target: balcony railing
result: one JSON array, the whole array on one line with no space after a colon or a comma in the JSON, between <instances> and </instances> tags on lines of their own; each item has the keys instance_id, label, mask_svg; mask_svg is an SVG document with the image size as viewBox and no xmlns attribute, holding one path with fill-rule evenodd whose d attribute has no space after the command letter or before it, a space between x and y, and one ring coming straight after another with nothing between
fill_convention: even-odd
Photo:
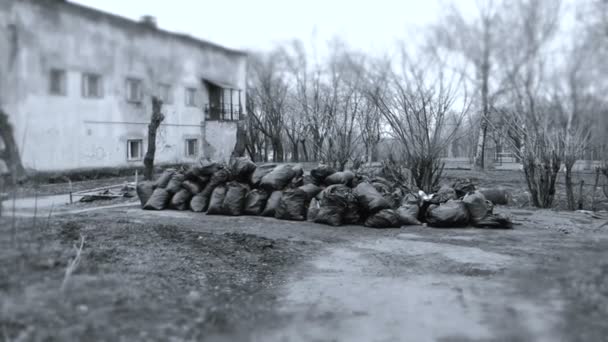
<instances>
[{"instance_id":1,"label":"balcony railing","mask_svg":"<svg viewBox=\"0 0 608 342\"><path fill-rule=\"evenodd\" d=\"M216 105L210 104L205 104L204 109L206 120L215 121L237 121L242 119L243 115L242 106L235 104Z\"/></svg>"}]
</instances>

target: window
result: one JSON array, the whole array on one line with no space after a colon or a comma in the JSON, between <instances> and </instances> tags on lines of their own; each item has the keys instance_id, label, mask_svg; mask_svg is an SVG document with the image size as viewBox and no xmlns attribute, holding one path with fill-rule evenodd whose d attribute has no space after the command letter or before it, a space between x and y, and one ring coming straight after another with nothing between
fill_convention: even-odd
<instances>
[{"instance_id":1,"label":"window","mask_svg":"<svg viewBox=\"0 0 608 342\"><path fill-rule=\"evenodd\" d=\"M138 79L132 78L128 78L126 82L126 89L127 101L137 103L141 103L143 96L142 85L142 81Z\"/></svg>"},{"instance_id":2,"label":"window","mask_svg":"<svg viewBox=\"0 0 608 342\"><path fill-rule=\"evenodd\" d=\"M49 86L49 90L50 94L55 95L65 96L67 94L66 89L66 74L65 70L53 69L50 71Z\"/></svg>"},{"instance_id":3,"label":"window","mask_svg":"<svg viewBox=\"0 0 608 342\"><path fill-rule=\"evenodd\" d=\"M195 88L186 88L185 97L185 104L188 106L196 107L196 99L197 89Z\"/></svg>"},{"instance_id":4,"label":"window","mask_svg":"<svg viewBox=\"0 0 608 342\"><path fill-rule=\"evenodd\" d=\"M102 79L100 75L94 74L83 74L82 79L82 96L86 98L100 98L103 96L102 87Z\"/></svg>"},{"instance_id":5,"label":"window","mask_svg":"<svg viewBox=\"0 0 608 342\"><path fill-rule=\"evenodd\" d=\"M198 139L186 139L186 143L185 146L186 150L185 153L187 157L194 157L198 156Z\"/></svg>"},{"instance_id":6,"label":"window","mask_svg":"<svg viewBox=\"0 0 608 342\"><path fill-rule=\"evenodd\" d=\"M167 84L162 84L162 83L158 85L158 95L160 99L161 100L162 100L164 104L172 104L173 102L173 97L171 85Z\"/></svg>"},{"instance_id":7,"label":"window","mask_svg":"<svg viewBox=\"0 0 608 342\"><path fill-rule=\"evenodd\" d=\"M139 139L134 139L136 140L128 140L127 143L127 159L130 160L141 160L143 157L143 140Z\"/></svg>"}]
</instances>

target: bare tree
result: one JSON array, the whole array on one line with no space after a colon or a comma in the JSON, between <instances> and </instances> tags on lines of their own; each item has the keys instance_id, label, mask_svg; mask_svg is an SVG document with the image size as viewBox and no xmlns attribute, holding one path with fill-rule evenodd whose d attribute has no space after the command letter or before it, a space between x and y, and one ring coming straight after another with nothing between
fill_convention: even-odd
<instances>
[{"instance_id":1,"label":"bare tree","mask_svg":"<svg viewBox=\"0 0 608 342\"><path fill-rule=\"evenodd\" d=\"M25 170L22 164L17 144L14 136L14 132L12 126L9 121L8 115L0 108L0 138L4 144L4 151L1 151L0 158L6 162L9 171L13 178L13 183L16 183L17 180L25 176Z\"/></svg>"},{"instance_id":2,"label":"bare tree","mask_svg":"<svg viewBox=\"0 0 608 342\"><path fill-rule=\"evenodd\" d=\"M428 192L434 191L437 186L443 170L442 154L449 145L469 108L468 97L460 75L446 71L445 65L438 60L426 56L414 61L403 51L401 65L397 72L393 69L387 70L376 77L375 86L369 93L390 128L390 134L399 142L406 154L405 158L411 170L416 185L421 189ZM455 111L457 98L462 102L461 110ZM456 118L455 125L448 125L450 116Z\"/></svg>"},{"instance_id":3,"label":"bare tree","mask_svg":"<svg viewBox=\"0 0 608 342\"><path fill-rule=\"evenodd\" d=\"M251 118L251 122L255 132L261 133L272 148L273 161L278 162L284 161L283 135L284 121L287 110L287 103L288 85L284 77L284 73L281 54L275 51L267 55L262 55L252 56L248 64L249 68L248 81L249 79L248 92L249 102L247 103L248 111L247 115Z\"/></svg>"},{"instance_id":4,"label":"bare tree","mask_svg":"<svg viewBox=\"0 0 608 342\"><path fill-rule=\"evenodd\" d=\"M155 96L153 96L151 100L152 102L152 108L151 121L148 127L148 144L147 151L144 157L143 164L144 162L144 179L148 180L152 180L154 176L154 163L156 148L156 137L157 131L161 123L165 118L162 112L162 101Z\"/></svg>"}]
</instances>

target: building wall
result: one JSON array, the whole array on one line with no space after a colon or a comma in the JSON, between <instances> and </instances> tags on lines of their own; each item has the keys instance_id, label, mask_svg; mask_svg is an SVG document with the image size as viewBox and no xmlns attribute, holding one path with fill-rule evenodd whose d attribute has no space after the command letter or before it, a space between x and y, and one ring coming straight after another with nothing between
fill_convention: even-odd
<instances>
[{"instance_id":1,"label":"building wall","mask_svg":"<svg viewBox=\"0 0 608 342\"><path fill-rule=\"evenodd\" d=\"M173 102L163 106L165 118L158 134L156 161L160 163L186 162L192 159L185 156L185 138L199 138L201 155L212 157L223 156L234 147L235 123L212 123L205 125L205 115L202 109L208 98L202 79L211 79L241 88L241 103L245 104L246 55L187 37L173 34L121 18L56 0L1 0L0 8L0 105L9 114L26 168L41 170L50 170L141 165L141 161L127 161L127 139L143 139L146 150L147 125L151 115L151 96L157 93L158 82L172 85ZM103 77L103 97L98 99L82 98L82 73L96 73ZM67 70L67 96L49 95L49 71L55 68ZM126 95L126 81L128 77L142 79L144 97L141 103L128 103ZM198 89L197 107L185 106L185 95L187 86Z\"/></svg>"}]
</instances>

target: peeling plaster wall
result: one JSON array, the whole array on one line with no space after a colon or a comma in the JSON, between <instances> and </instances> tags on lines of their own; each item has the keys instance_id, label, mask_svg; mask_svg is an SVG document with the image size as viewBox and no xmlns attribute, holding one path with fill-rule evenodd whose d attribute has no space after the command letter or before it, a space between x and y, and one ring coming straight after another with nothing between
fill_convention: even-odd
<instances>
[{"instance_id":1,"label":"peeling plaster wall","mask_svg":"<svg viewBox=\"0 0 608 342\"><path fill-rule=\"evenodd\" d=\"M206 121L204 144L205 157L215 160L222 161L228 161L236 144L237 128L237 122Z\"/></svg>"},{"instance_id":2,"label":"peeling plaster wall","mask_svg":"<svg viewBox=\"0 0 608 342\"><path fill-rule=\"evenodd\" d=\"M10 116L25 167L41 171L85 168L141 165L142 161L127 161L127 139L144 139L144 152L147 148L147 127L151 113L151 96L156 94L158 82L172 85L173 102L162 107L166 117L158 132L156 162L161 163L187 162L193 160L185 156L185 138L199 137L202 150L199 155L215 155L205 147L230 155L236 138L236 123L216 123L205 126L205 117L202 107L209 99L202 79L210 79L236 85L242 90L240 103L245 103L246 55L187 37L161 31L118 17L56 0L1 0L0 8L0 104ZM103 77L103 97L99 99L82 98L82 73L96 73ZM49 95L49 73L54 68L67 70L67 96ZM142 79L145 97L140 105L126 101L126 77ZM199 89L197 108L185 106L185 90L188 86Z\"/></svg>"}]
</instances>

